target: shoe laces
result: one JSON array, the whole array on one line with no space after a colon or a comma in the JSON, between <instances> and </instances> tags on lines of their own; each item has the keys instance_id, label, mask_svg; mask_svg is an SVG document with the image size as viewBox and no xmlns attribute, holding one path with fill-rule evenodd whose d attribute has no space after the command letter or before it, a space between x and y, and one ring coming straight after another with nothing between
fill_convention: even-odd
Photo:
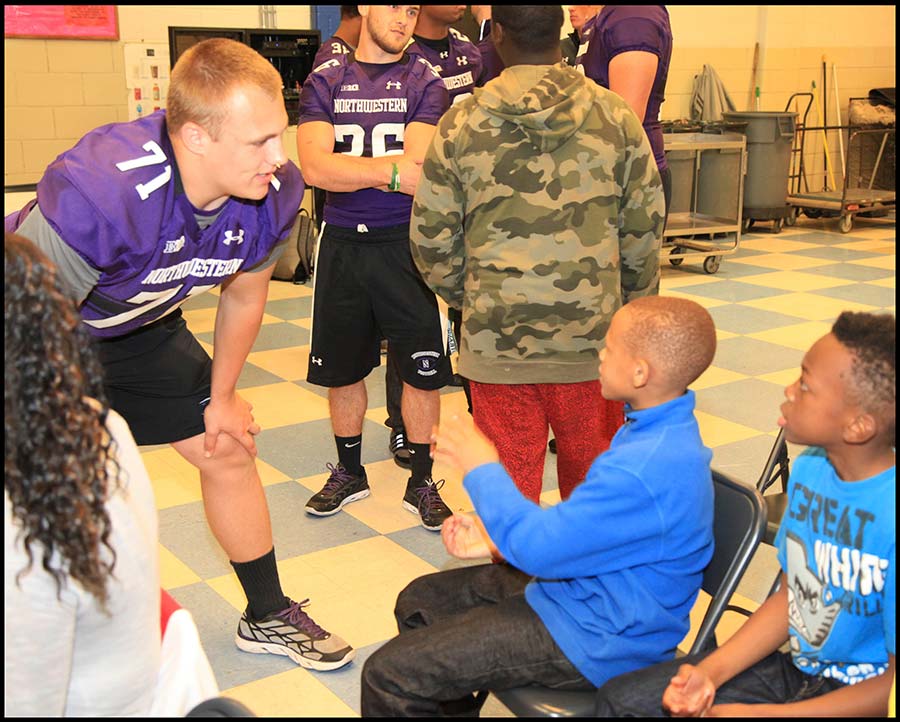
<instances>
[{"instance_id":1,"label":"shoe laces","mask_svg":"<svg viewBox=\"0 0 900 722\"><path fill-rule=\"evenodd\" d=\"M446 481L442 479L436 482L427 479L421 487L414 488L418 498L418 507L422 515L429 512L436 511L441 511L442 507L446 506L438 493Z\"/></svg>"},{"instance_id":2,"label":"shoe laces","mask_svg":"<svg viewBox=\"0 0 900 722\"><path fill-rule=\"evenodd\" d=\"M336 466L328 462L326 465L330 473L330 477L321 491L327 495L332 495L340 490L344 485L353 481L356 478L351 474L340 464Z\"/></svg>"},{"instance_id":3,"label":"shoe laces","mask_svg":"<svg viewBox=\"0 0 900 722\"><path fill-rule=\"evenodd\" d=\"M285 609L275 614L275 616L284 619L293 626L297 627L310 636L316 638L324 638L329 634L312 620L312 618L302 610L310 604L308 598L300 602L293 602Z\"/></svg>"}]
</instances>

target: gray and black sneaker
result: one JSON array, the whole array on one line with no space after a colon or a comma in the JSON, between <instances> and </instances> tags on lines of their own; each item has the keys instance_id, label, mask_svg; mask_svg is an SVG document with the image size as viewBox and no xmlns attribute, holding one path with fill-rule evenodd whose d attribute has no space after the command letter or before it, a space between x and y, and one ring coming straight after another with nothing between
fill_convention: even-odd
<instances>
[{"instance_id":1,"label":"gray and black sneaker","mask_svg":"<svg viewBox=\"0 0 900 722\"><path fill-rule=\"evenodd\" d=\"M309 499L305 506L305 511L310 514L320 516L328 516L339 512L344 505L367 497L370 493L365 468L360 476L349 473L340 463L336 466L329 463L327 467L331 473L323 488Z\"/></svg>"},{"instance_id":2,"label":"gray and black sneaker","mask_svg":"<svg viewBox=\"0 0 900 722\"><path fill-rule=\"evenodd\" d=\"M410 478L403 500L403 507L409 511L419 515L422 526L431 531L439 531L444 520L451 516L453 512L443 501L438 492L444 483L443 479L436 482L428 478L421 484L414 486Z\"/></svg>"},{"instance_id":3,"label":"gray and black sneaker","mask_svg":"<svg viewBox=\"0 0 900 722\"><path fill-rule=\"evenodd\" d=\"M261 620L252 620L249 616L249 609L245 611L240 620L234 643L242 650L251 653L269 653L288 657L302 667L320 671L335 670L350 662L355 657L355 650L343 639L326 631L317 625L303 609L309 603L308 599L298 603L287 599L290 604L286 609L271 613Z\"/></svg>"},{"instance_id":4,"label":"gray and black sneaker","mask_svg":"<svg viewBox=\"0 0 900 722\"><path fill-rule=\"evenodd\" d=\"M402 468L411 469L411 461L410 452L407 444L404 426L399 426L391 429L389 449L396 464Z\"/></svg>"}]
</instances>

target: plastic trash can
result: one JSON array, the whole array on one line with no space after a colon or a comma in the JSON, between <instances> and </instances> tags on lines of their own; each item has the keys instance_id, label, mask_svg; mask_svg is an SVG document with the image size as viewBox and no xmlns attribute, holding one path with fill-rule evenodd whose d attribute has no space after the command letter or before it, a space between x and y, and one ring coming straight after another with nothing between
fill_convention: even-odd
<instances>
[{"instance_id":1,"label":"plastic trash can","mask_svg":"<svg viewBox=\"0 0 900 722\"><path fill-rule=\"evenodd\" d=\"M796 127L797 112L788 112L747 111L743 112L723 112L723 119L729 123L746 123L747 151L747 171L744 184L743 209L744 230L749 230L754 220L773 220L775 233L780 232L790 209L787 203L788 181L793 143Z\"/></svg>"}]
</instances>

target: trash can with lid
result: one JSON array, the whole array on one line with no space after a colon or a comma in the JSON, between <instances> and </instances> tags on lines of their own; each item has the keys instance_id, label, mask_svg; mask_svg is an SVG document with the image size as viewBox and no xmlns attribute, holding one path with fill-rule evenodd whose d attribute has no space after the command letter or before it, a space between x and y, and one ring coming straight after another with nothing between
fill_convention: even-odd
<instances>
[{"instance_id":1,"label":"trash can with lid","mask_svg":"<svg viewBox=\"0 0 900 722\"><path fill-rule=\"evenodd\" d=\"M728 123L746 123L747 151L747 171L744 184L742 217L744 231L749 230L755 220L774 220L774 232L780 232L790 209L787 200L791 156L796 126L797 112L783 112L747 111L743 112L723 112L723 119Z\"/></svg>"}]
</instances>

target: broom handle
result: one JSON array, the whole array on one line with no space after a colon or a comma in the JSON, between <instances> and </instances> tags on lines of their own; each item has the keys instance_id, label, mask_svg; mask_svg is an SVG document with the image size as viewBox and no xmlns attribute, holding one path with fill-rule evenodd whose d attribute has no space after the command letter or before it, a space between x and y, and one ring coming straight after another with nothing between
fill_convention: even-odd
<instances>
[{"instance_id":1,"label":"broom handle","mask_svg":"<svg viewBox=\"0 0 900 722\"><path fill-rule=\"evenodd\" d=\"M839 126L842 126L841 108L838 87L838 80L836 63L833 63L833 79L835 104ZM843 130L839 127L838 132L842 177L846 177L846 171L844 155L843 137Z\"/></svg>"},{"instance_id":2,"label":"broom handle","mask_svg":"<svg viewBox=\"0 0 900 722\"><path fill-rule=\"evenodd\" d=\"M827 173L831 180L832 188L837 191L834 181L832 168L832 164L830 161L830 154L827 135L823 125L822 131L824 147ZM821 104L815 81L812 81L812 89L818 115L820 119L823 117ZM826 186L827 184L827 177L826 179Z\"/></svg>"}]
</instances>

